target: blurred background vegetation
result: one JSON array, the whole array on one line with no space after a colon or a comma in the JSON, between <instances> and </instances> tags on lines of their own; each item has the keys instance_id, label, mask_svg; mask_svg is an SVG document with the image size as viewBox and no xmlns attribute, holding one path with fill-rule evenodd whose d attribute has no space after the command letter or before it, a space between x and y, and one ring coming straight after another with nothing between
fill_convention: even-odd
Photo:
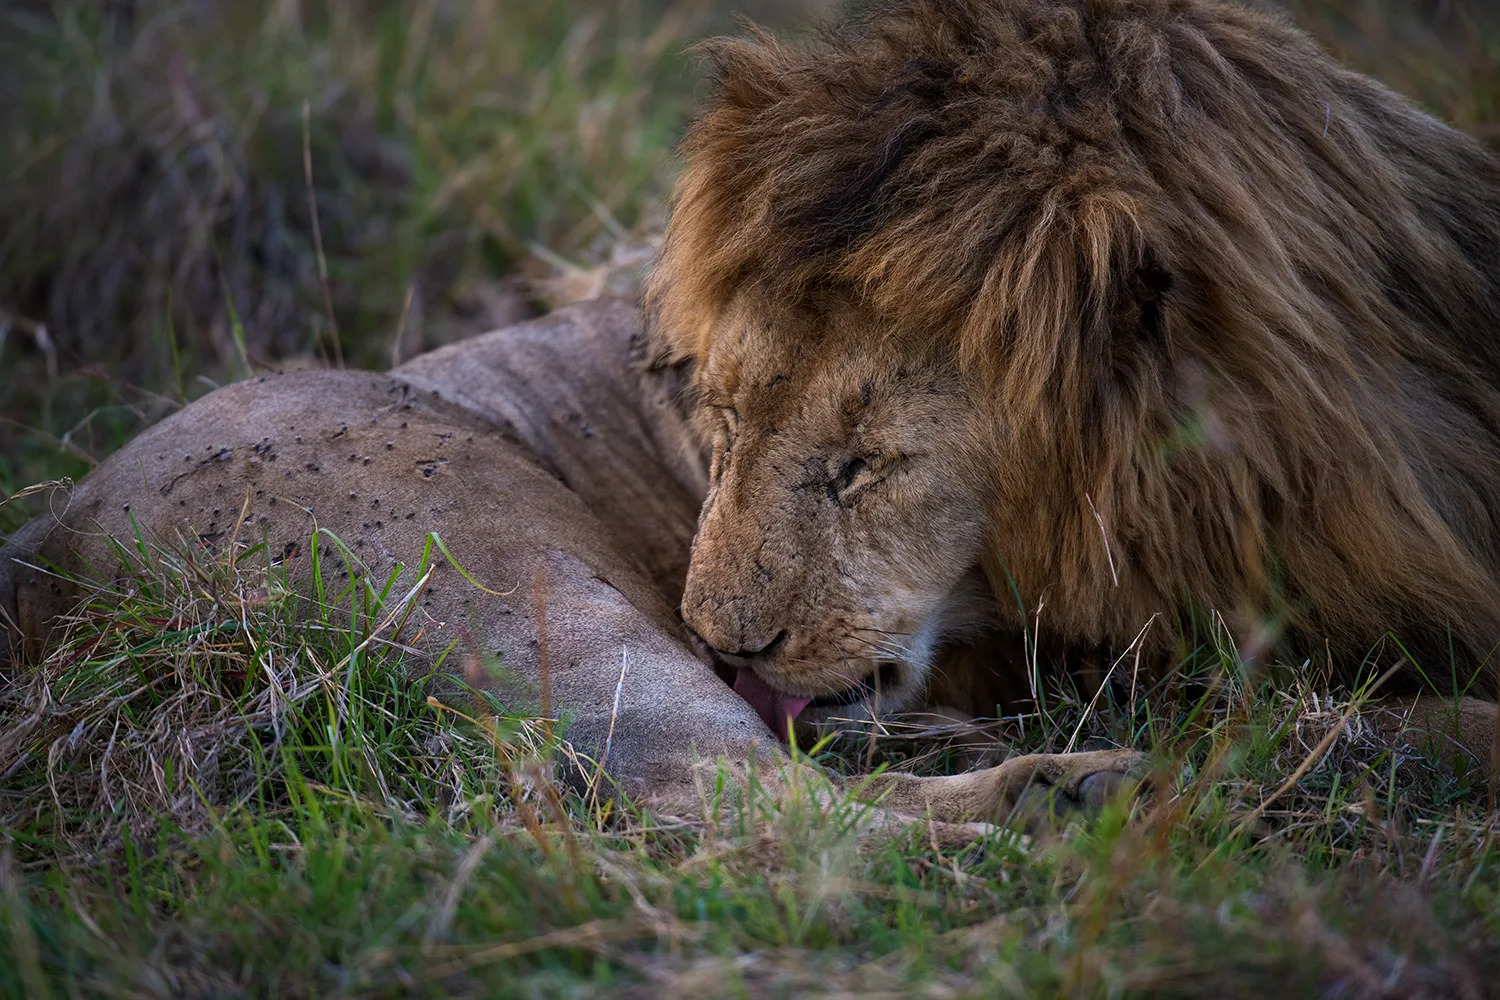
<instances>
[{"instance_id":1,"label":"blurred background vegetation","mask_svg":"<svg viewBox=\"0 0 1500 1000\"><path fill-rule=\"evenodd\" d=\"M603 287L609 262L639 263L674 172L672 149L701 83L687 48L700 36L732 27L734 13L782 27L828 14L831 0L352 0L241 2L206 0L7 0L0 13L0 490L82 472L140 428L216 384L264 367L336 363L374 367ZM1339 55L1489 142L1500 141L1500 37L1488 19L1491 0L1291 0L1292 14ZM21 514L0 509L0 531L14 527Z\"/></svg>"}]
</instances>

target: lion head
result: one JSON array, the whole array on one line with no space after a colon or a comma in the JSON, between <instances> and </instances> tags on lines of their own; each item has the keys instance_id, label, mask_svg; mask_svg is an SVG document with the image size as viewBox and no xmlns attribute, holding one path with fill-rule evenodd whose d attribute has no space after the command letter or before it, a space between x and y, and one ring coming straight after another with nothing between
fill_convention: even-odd
<instances>
[{"instance_id":1,"label":"lion head","mask_svg":"<svg viewBox=\"0 0 1500 1000\"><path fill-rule=\"evenodd\" d=\"M829 302L825 311L781 310L772 302L746 296L726 310L724 328L699 366L701 420L711 443L710 493L702 514L683 603L685 619L701 638L737 667L752 662L774 689L836 701L877 688L883 703L900 706L920 691L939 640L973 619L966 602L955 599L986 547L994 436L981 398L960 374L955 359L936 356L922 343L870 338L871 320L853 304Z\"/></svg>"},{"instance_id":2,"label":"lion head","mask_svg":"<svg viewBox=\"0 0 1500 1000\"><path fill-rule=\"evenodd\" d=\"M802 44L756 33L707 45L718 88L688 134L664 250L648 286L648 309L664 360L689 364L712 469L682 608L686 623L742 675L748 695L777 712L880 693L892 708L916 698L943 643L1032 620L1068 642L1124 646L1154 621L1148 643L1170 651L1204 608L1224 618L1247 645L1270 638L1359 654L1391 630L1411 649L1455 649L1472 670L1500 636L1500 165L1485 150L1380 85L1340 67L1282 19L1210 0L894 0Z\"/></svg>"}]
</instances>

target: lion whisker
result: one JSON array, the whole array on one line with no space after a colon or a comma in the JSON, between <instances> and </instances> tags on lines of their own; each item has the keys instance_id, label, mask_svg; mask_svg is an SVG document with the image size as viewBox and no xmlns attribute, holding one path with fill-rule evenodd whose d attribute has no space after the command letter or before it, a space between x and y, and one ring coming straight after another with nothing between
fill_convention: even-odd
<instances>
[{"instance_id":1,"label":"lion whisker","mask_svg":"<svg viewBox=\"0 0 1500 1000\"><path fill-rule=\"evenodd\" d=\"M866 643L852 650L845 650L846 655L869 659L892 658L902 660L907 660L911 658L911 652L909 648L903 645L895 643Z\"/></svg>"},{"instance_id":2,"label":"lion whisker","mask_svg":"<svg viewBox=\"0 0 1500 1000\"><path fill-rule=\"evenodd\" d=\"M873 627L859 627L850 630L851 635L863 632L869 632L888 637L899 638L910 638L916 633L900 631L891 631Z\"/></svg>"}]
</instances>

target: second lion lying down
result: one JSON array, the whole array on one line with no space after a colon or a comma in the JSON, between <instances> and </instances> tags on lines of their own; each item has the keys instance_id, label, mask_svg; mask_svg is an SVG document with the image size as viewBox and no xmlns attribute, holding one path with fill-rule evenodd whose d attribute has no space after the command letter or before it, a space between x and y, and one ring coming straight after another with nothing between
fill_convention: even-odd
<instances>
[{"instance_id":1,"label":"second lion lying down","mask_svg":"<svg viewBox=\"0 0 1500 1000\"><path fill-rule=\"evenodd\" d=\"M1018 697L1007 654L1021 627L1037 626L1045 647L1116 654L1139 642L1148 673L1169 668L1206 614L1228 621L1246 656L1330 657L1342 676L1405 660L1392 689L1492 693L1490 655L1500 631L1500 165L1481 148L1371 81L1341 69L1280 20L1207 0L911 0L884 5L817 43L793 48L761 36L714 46L719 91L690 133L664 252L648 292L649 337L633 304L595 303L437 351L387 374L324 372L263 378L220 390L142 435L83 481L64 513L34 521L4 548L0 593L12 659L40 657L51 621L75 599L36 566L104 566L134 519L153 537L223 544L240 527L275 552L326 527L408 588L429 532L439 531L473 575L513 597L438 578L423 608L509 668L502 693L516 705L540 703L539 635L550 650L550 698L575 718L568 733L636 795L692 808L698 764L721 757L775 785L784 728L859 706L902 709L934 696L985 711ZM954 820L1005 818L1037 780L1076 804L1096 800L1141 761L1124 751L1026 757L958 778L891 777L875 788L895 810ZM1487 765L1494 706L1430 697L1404 706L1391 730L1441 728ZM534 579L545 580L545 608L529 599Z\"/></svg>"}]
</instances>

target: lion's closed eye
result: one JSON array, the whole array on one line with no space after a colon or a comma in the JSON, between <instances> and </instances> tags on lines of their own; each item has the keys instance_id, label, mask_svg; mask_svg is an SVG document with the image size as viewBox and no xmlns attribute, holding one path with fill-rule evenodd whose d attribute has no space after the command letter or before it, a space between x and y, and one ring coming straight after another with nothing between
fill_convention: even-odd
<instances>
[{"instance_id":1,"label":"lion's closed eye","mask_svg":"<svg viewBox=\"0 0 1500 1000\"><path fill-rule=\"evenodd\" d=\"M709 405L716 415L713 443L713 450L710 463L710 480L715 481L721 478L728 464L738 430L738 414L732 407Z\"/></svg>"},{"instance_id":2,"label":"lion's closed eye","mask_svg":"<svg viewBox=\"0 0 1500 1000\"><path fill-rule=\"evenodd\" d=\"M863 455L850 458L837 470L828 485L830 499L842 506L852 506L864 492L884 479L895 469L901 460L900 456Z\"/></svg>"},{"instance_id":3,"label":"lion's closed eye","mask_svg":"<svg viewBox=\"0 0 1500 1000\"><path fill-rule=\"evenodd\" d=\"M846 491L854 487L856 483L862 484L873 476L872 470L867 460L862 457L856 457L849 460L840 471L835 481L836 488L841 491Z\"/></svg>"}]
</instances>

